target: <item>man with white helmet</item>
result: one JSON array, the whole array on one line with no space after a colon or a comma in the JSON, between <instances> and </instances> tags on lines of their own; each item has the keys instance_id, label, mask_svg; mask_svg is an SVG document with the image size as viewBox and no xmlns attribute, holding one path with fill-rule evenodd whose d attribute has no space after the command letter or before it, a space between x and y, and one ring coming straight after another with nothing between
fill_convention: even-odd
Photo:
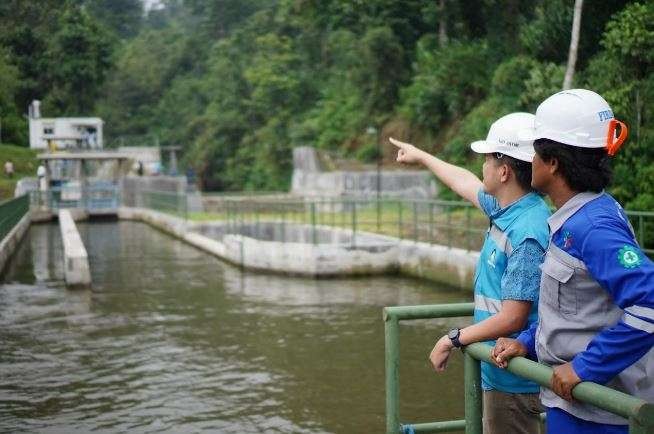
<instances>
[{"instance_id":1,"label":"man with white helmet","mask_svg":"<svg viewBox=\"0 0 654 434\"><path fill-rule=\"evenodd\" d=\"M550 213L542 198L531 190L531 161L534 154L532 141L519 139L518 132L534 123L534 116L526 113L514 113L498 119L491 127L486 140L471 143L473 151L484 154L483 181L467 170L447 163L409 144L390 139L399 149L397 162L424 164L445 184L484 212L491 221L480 255L475 275L474 297L475 301L474 324L462 329L454 329L438 340L430 355L430 361L437 372L444 371L453 348L479 341L491 341L501 336L515 335L529 325L536 322L540 268L548 237L546 220ZM482 363L482 386L484 390L484 430L485 434L538 433L540 407L537 393L539 389L537 384L517 377L490 364Z\"/></svg>"},{"instance_id":2,"label":"man with white helmet","mask_svg":"<svg viewBox=\"0 0 654 434\"><path fill-rule=\"evenodd\" d=\"M493 351L496 364L502 368L513 355L529 356L554 367L551 389L541 388L541 402L547 408L547 433L627 433L626 419L572 399L572 390L580 381L591 381L609 386L654 403L654 264L641 250L626 216L619 204L604 190L611 178L610 158L626 139L627 127L615 119L608 103L596 93L581 88L559 92L547 99L538 107L534 126L521 137L534 140L535 156L533 162L532 186L549 196L557 210L549 219L550 241L542 268L538 322L516 339L499 339Z\"/></svg>"}]
</instances>

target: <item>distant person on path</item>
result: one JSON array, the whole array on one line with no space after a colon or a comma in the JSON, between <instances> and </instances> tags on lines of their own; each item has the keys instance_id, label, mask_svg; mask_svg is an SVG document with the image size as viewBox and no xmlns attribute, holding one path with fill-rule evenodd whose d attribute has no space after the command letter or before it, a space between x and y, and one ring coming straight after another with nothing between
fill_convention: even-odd
<instances>
[{"instance_id":1,"label":"distant person on path","mask_svg":"<svg viewBox=\"0 0 654 434\"><path fill-rule=\"evenodd\" d=\"M547 409L547 432L551 434L568 433L628 433L627 419L573 399L572 391L580 381L590 381L609 386L654 403L654 263L642 252L623 208L605 190L611 179L610 156L616 152L626 137L626 126L615 119L609 105L600 95L582 88L559 92L547 99L538 107L535 125L525 138L533 139L536 153L533 162L532 186L549 196L557 210L548 220L551 237L542 268L538 324L534 323L516 339L500 338L493 351L494 360L499 367L506 367L509 359L516 356L527 356L554 367L551 389L541 388L541 402ZM620 125L620 136L616 138L616 127Z\"/></svg>"},{"instance_id":2,"label":"distant person on path","mask_svg":"<svg viewBox=\"0 0 654 434\"><path fill-rule=\"evenodd\" d=\"M541 262L548 238L547 218L551 213L542 198L531 189L531 161L534 154L532 142L519 139L518 132L533 125L534 116L526 113L513 113L499 119L492 125L485 141L478 141L471 144L473 151L484 154L483 181L466 169L447 163L409 144L390 139L399 149L397 162L423 164L433 172L443 183L484 212L489 217L490 225L480 255L475 275L474 298L474 325L461 329L454 329L438 340L430 355L430 361L437 372L444 371L453 348L479 341L492 341L498 337L515 335L536 321ZM484 434L538 433L541 408L538 399L539 386L482 361L483 413Z\"/></svg>"},{"instance_id":3,"label":"distant person on path","mask_svg":"<svg viewBox=\"0 0 654 434\"><path fill-rule=\"evenodd\" d=\"M44 165L40 164L37 169L37 174L39 193L39 204L42 204L44 201L44 196L47 189L46 173L46 169Z\"/></svg>"},{"instance_id":4,"label":"distant person on path","mask_svg":"<svg viewBox=\"0 0 654 434\"><path fill-rule=\"evenodd\" d=\"M46 181L46 170L45 166L41 164L41 165L38 166L37 171L37 176L39 184L39 189L44 192L47 188Z\"/></svg>"},{"instance_id":5,"label":"distant person on path","mask_svg":"<svg viewBox=\"0 0 654 434\"><path fill-rule=\"evenodd\" d=\"M14 166L12 161L10 160L9 160L5 162L4 167L5 174L7 177L8 178L13 178L14 172Z\"/></svg>"},{"instance_id":6,"label":"distant person on path","mask_svg":"<svg viewBox=\"0 0 654 434\"><path fill-rule=\"evenodd\" d=\"M186 171L187 185L195 186L196 178L194 169L192 167L188 167Z\"/></svg>"}]
</instances>

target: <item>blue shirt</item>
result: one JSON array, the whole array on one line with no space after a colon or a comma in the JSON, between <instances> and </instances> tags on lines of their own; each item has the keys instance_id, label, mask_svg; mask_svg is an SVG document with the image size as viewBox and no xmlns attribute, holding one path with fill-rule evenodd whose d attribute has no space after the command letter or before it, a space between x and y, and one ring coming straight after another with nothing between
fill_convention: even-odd
<instances>
[{"instance_id":1,"label":"blue shirt","mask_svg":"<svg viewBox=\"0 0 654 434\"><path fill-rule=\"evenodd\" d=\"M573 368L581 380L604 384L645 355L654 345L654 264L642 251L634 237L626 215L618 203L609 194L604 194L585 205L569 218L552 236L552 243L572 256L583 262L591 276L611 295L615 304L625 311L625 316L618 323L599 332L588 345L585 351L578 353L572 361ZM517 337L528 349L530 357L535 358L535 342L536 324Z\"/></svg>"},{"instance_id":2,"label":"blue shirt","mask_svg":"<svg viewBox=\"0 0 654 434\"><path fill-rule=\"evenodd\" d=\"M541 274L540 266L543 261L544 250L538 242L532 238L526 238L521 244L514 248L513 253L508 257L507 266L502 277L501 284L501 288L502 300L512 300L529 301L537 303L538 299ZM496 198L480 189L478 193L478 201L483 212L491 219L495 216L499 215L502 210ZM505 209L513 205L509 204Z\"/></svg>"},{"instance_id":3,"label":"blue shirt","mask_svg":"<svg viewBox=\"0 0 654 434\"><path fill-rule=\"evenodd\" d=\"M545 258L543 254L548 241L548 230L546 220L551 213L542 198L534 193L528 193L502 209L494 197L480 190L477 195L480 207L489 218L491 224L481 251L475 275L475 306L474 317L475 323L481 322L498 313L504 300L513 300L528 301L533 303L528 319L527 324L535 323L537 318L537 305L541 272L539 266ZM488 363L482 362L482 387L486 390L497 390L510 393L535 393L540 389L537 384L517 377Z\"/></svg>"}]
</instances>

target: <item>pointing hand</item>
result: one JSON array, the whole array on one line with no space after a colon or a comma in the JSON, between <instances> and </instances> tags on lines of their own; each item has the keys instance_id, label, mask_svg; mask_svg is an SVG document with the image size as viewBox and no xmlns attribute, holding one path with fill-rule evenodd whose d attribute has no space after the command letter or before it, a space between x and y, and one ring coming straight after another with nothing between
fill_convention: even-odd
<instances>
[{"instance_id":1,"label":"pointing hand","mask_svg":"<svg viewBox=\"0 0 654 434\"><path fill-rule=\"evenodd\" d=\"M389 138L389 141L394 145L399 148L396 161L402 163L421 163L424 151L422 151L411 144L399 141L393 138Z\"/></svg>"}]
</instances>

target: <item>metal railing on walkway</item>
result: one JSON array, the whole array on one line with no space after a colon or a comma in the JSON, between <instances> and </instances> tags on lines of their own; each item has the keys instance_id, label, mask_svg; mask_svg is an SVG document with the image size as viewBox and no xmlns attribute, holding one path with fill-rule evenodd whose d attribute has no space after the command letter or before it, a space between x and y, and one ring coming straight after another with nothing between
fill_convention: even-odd
<instances>
[{"instance_id":1,"label":"metal railing on walkway","mask_svg":"<svg viewBox=\"0 0 654 434\"><path fill-rule=\"evenodd\" d=\"M210 220L228 222L230 228L274 221L316 226L317 225L336 227L351 231L355 240L358 231L372 232L401 239L460 248L467 250L479 250L483 242L483 233L488 229L488 218L468 202L456 201L377 198L341 198L301 197L290 199L277 196L259 195L255 196L211 195L211 212L189 212L185 194L151 191L142 191L139 200L144 207L172 214L182 218L197 221ZM626 211L635 231L637 240L645 253L650 255L654 254L654 212L636 211Z\"/></svg>"},{"instance_id":2,"label":"metal railing on walkway","mask_svg":"<svg viewBox=\"0 0 654 434\"><path fill-rule=\"evenodd\" d=\"M188 203L186 195L170 192L166 192L146 190L142 190L137 193L137 205L147 208L171 214L184 219L189 220Z\"/></svg>"},{"instance_id":3,"label":"metal railing on walkway","mask_svg":"<svg viewBox=\"0 0 654 434\"><path fill-rule=\"evenodd\" d=\"M52 211L56 211L60 209L77 208L84 209L90 211L113 209L117 209L120 204L120 194L118 186L112 183L102 183L97 185L82 187L78 185L74 186L67 186L53 187L44 191L38 190L30 192L30 204L35 209L46 209Z\"/></svg>"},{"instance_id":4,"label":"metal railing on walkway","mask_svg":"<svg viewBox=\"0 0 654 434\"><path fill-rule=\"evenodd\" d=\"M7 200L0 203L0 241L4 240L4 239L29 210L29 197L27 194L16 198Z\"/></svg>"},{"instance_id":5,"label":"metal railing on walkway","mask_svg":"<svg viewBox=\"0 0 654 434\"><path fill-rule=\"evenodd\" d=\"M483 234L488 226L488 220L481 212L466 202L443 201L438 200L368 199L319 198L314 197L287 199L264 197L211 197L214 204L213 212L189 212L184 195L173 193L143 191L139 202L145 207L195 221L225 221L228 227L235 230L246 225L255 225L265 222L282 222L293 224L334 227L351 231L353 241L359 232L367 232L390 236L406 240L456 247L468 250L479 250L483 241Z\"/></svg>"},{"instance_id":6,"label":"metal railing on walkway","mask_svg":"<svg viewBox=\"0 0 654 434\"><path fill-rule=\"evenodd\" d=\"M383 311L385 326L386 412L386 434L393 434L414 432L419 433L447 432L465 430L466 434L482 434L482 401L480 361L491 362L491 347L483 343L475 343L464 347L464 419L402 425L399 412L399 376L400 350L399 329L400 321L468 316L472 316L474 307L473 303L386 307ZM601 385L589 382L582 382L573 389L573 398L626 418L629 422L629 433L634 434L654 433L654 404ZM516 357L510 361L507 370L521 377L535 382L544 387L549 387L553 368L521 357Z\"/></svg>"}]
</instances>

